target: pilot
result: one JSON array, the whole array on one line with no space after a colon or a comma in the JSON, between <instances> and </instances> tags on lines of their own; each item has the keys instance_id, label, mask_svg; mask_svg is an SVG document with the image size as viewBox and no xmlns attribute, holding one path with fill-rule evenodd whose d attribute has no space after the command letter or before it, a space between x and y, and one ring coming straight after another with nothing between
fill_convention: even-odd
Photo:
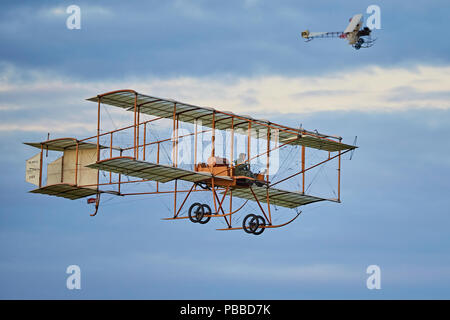
<instances>
[{"instance_id":1,"label":"pilot","mask_svg":"<svg viewBox=\"0 0 450 320\"><path fill-rule=\"evenodd\" d=\"M236 160L236 164L244 164L246 160L246 154L244 153L240 153L238 159Z\"/></svg>"},{"instance_id":2,"label":"pilot","mask_svg":"<svg viewBox=\"0 0 450 320\"><path fill-rule=\"evenodd\" d=\"M240 153L238 158L239 159L235 160L235 175L238 176L245 176L254 178L255 175L251 172L249 163L245 162L247 161L247 158L245 153Z\"/></svg>"}]
</instances>

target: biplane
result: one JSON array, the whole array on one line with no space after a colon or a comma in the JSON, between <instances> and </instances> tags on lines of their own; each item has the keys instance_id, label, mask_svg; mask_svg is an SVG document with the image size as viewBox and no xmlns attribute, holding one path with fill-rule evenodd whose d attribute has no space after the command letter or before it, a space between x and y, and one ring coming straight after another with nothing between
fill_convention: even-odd
<instances>
[{"instance_id":1,"label":"biplane","mask_svg":"<svg viewBox=\"0 0 450 320\"><path fill-rule=\"evenodd\" d=\"M376 39L372 39L371 34L372 30L366 26L363 29L363 14L355 14L350 20L348 25L343 32L311 32L308 30L302 31L301 36L308 42L317 38L334 38L347 39L349 44L350 45L357 50L361 48L367 48L372 47Z\"/></svg>"},{"instance_id":2,"label":"biplane","mask_svg":"<svg viewBox=\"0 0 450 320\"><path fill-rule=\"evenodd\" d=\"M277 124L270 121L218 110L214 108L197 106L173 100L144 95L133 90L118 90L97 95L87 100L97 104L97 131L95 135L83 139L71 138L60 138L25 144L39 149L38 153L26 161L26 181L38 186L31 193L44 194L73 200L88 197L87 202L95 205L94 217L98 212L102 195L122 197L132 195L173 195L173 206L170 216L164 220L180 220L187 219L194 223L205 224L213 218L225 220L225 227L216 230L243 230L250 234L259 235L267 229L283 227L296 219L301 213L300 206L323 201L340 202L341 156L354 150L356 146L343 143L341 137ZM305 189L305 176L307 172L333 160L337 161L337 198L327 198L308 194ZM274 157L280 149L294 147L299 149L297 166L287 175L276 179L278 172L274 169ZM101 125L106 117L104 110L105 106L129 115L131 123L106 131ZM280 223L273 223L273 207L281 207L296 210L294 216ZM316 150L325 153L324 159L306 168L306 149ZM152 191L140 192L126 192L126 188L135 183L152 185ZM208 203L191 200L192 195L200 192L207 193ZM189 163L183 163L181 153L193 148L193 160ZM283 183L295 179L300 187L296 190L282 188ZM44 166L43 162L49 151L57 153L58 158ZM153 132L162 127L170 136L163 138ZM226 143L218 144L219 132L227 132ZM172 154L163 162L164 148L168 144ZM232 218L242 211L242 223L236 225ZM262 158L259 171L254 170L254 161ZM259 212L253 210L246 211L246 205L252 202ZM188 138L193 144L183 147L182 142ZM236 135L240 137L241 147L238 151ZM181 130L182 125L191 127L191 131ZM202 149L206 139L208 143L206 151ZM237 207L234 202L236 198L241 201Z\"/></svg>"}]
</instances>

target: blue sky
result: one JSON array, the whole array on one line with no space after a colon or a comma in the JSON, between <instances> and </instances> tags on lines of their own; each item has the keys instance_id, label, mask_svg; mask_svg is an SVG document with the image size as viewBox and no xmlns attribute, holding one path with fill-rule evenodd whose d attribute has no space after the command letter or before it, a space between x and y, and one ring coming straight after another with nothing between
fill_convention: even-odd
<instances>
[{"instance_id":1,"label":"blue sky","mask_svg":"<svg viewBox=\"0 0 450 320\"><path fill-rule=\"evenodd\" d=\"M255 299L360 298L365 299L450 298L449 182L450 84L449 42L440 30L446 30L450 7L442 1L380 1L347 1L343 4L329 1L253 1L136 1L132 4L116 1L4 1L0 6L0 144L2 175L0 186L0 298L46 298ZM290 226L264 233L261 237L249 236L243 232L217 232L222 223L214 221L202 227L185 221L174 223L160 220L168 214L169 197L117 198L104 203L97 217L90 217L91 209L84 200L72 201L27 193L34 187L24 182L24 161L36 152L21 142L44 140L49 130L53 137L73 136L84 137L95 134L96 107L83 99L118 88L133 88L144 93L271 119L277 122L340 135L350 144L357 134L359 147L351 161L343 161L342 204L326 203L304 207L302 216ZM301 30L342 31L353 14L365 11L371 3L381 7L382 29L374 31L378 41L372 49L356 51L338 39L315 40L305 44L299 36ZM82 273L82 290L66 290L66 267L72 264L80 265ZM78 4L82 12L81 30L67 30L65 7ZM380 265L382 275L382 290L368 290L366 268L372 264Z\"/></svg>"}]
</instances>

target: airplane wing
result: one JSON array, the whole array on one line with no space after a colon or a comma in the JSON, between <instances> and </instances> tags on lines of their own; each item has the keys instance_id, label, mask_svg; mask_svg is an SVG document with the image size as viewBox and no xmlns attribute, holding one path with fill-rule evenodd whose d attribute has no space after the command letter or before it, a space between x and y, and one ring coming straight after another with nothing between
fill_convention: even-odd
<instances>
[{"instance_id":1,"label":"airplane wing","mask_svg":"<svg viewBox=\"0 0 450 320\"><path fill-rule=\"evenodd\" d=\"M357 27L363 16L362 14L355 14L350 20L350 22L344 31L344 34L353 32L358 30L360 28L357 28Z\"/></svg>"},{"instance_id":2,"label":"airplane wing","mask_svg":"<svg viewBox=\"0 0 450 320\"><path fill-rule=\"evenodd\" d=\"M46 186L32 190L30 193L36 193L49 195L54 196L61 197L72 200L80 199L81 198L94 195L98 193L102 193L104 192L93 188L83 187L79 187L75 185L71 184L63 183L55 184Z\"/></svg>"},{"instance_id":3,"label":"airplane wing","mask_svg":"<svg viewBox=\"0 0 450 320\"><path fill-rule=\"evenodd\" d=\"M119 157L102 160L87 166L91 168L108 171L121 174L165 183L177 179L195 183L207 180L213 177L210 173L204 172L197 172L161 164L157 164L143 161L135 160L131 157ZM265 187L252 186L253 191L260 202L267 202L267 190L271 204L288 208L295 208L299 206L321 201L330 200L330 199L321 198L297 192L282 190L271 187L268 189ZM233 188L232 193L236 197L248 200L255 200L252 191L248 188ZM216 178L228 180L232 181L232 178L225 176L213 176Z\"/></svg>"},{"instance_id":4,"label":"airplane wing","mask_svg":"<svg viewBox=\"0 0 450 320\"><path fill-rule=\"evenodd\" d=\"M103 160L97 162L89 165L87 167L125 175L164 183L167 182L178 179L190 182L200 182L214 177L209 172L197 172L167 165L136 160L131 157L122 156ZM215 176L217 178L228 180L232 180L229 176Z\"/></svg>"},{"instance_id":5,"label":"airplane wing","mask_svg":"<svg viewBox=\"0 0 450 320\"><path fill-rule=\"evenodd\" d=\"M259 202L267 203L267 190L270 204L271 204L288 208L295 208L299 206L321 201L330 200L309 195L304 194L300 192L288 191L270 187L267 189L267 187L263 186L262 187L252 186L253 191ZM232 195L242 199L251 200L255 201L255 198L250 188L233 188L232 191Z\"/></svg>"},{"instance_id":6,"label":"airplane wing","mask_svg":"<svg viewBox=\"0 0 450 320\"><path fill-rule=\"evenodd\" d=\"M211 108L192 105L170 99L159 98L138 93L131 90L120 90L87 99L89 101L98 102L99 98L102 103L122 108L128 111L133 111L135 100L141 113L164 118L173 119L175 113L180 122L195 123L200 120L202 126L211 128L213 127L217 130L226 130L231 128L247 130L251 121L252 134L255 138L266 139L266 135L260 136L254 136L261 130L273 129L278 130L278 135L281 143L285 142L296 145L303 145L307 147L333 152L357 148L354 146L348 145L335 140L339 137L333 137L301 129L284 126L265 120L257 119L244 115L239 115L229 112L221 111Z\"/></svg>"},{"instance_id":7,"label":"airplane wing","mask_svg":"<svg viewBox=\"0 0 450 320\"><path fill-rule=\"evenodd\" d=\"M40 149L42 145L44 150L58 151L73 150L77 149L77 144L79 150L88 149L96 149L97 147L96 143L78 141L74 138L57 138L59 139L54 139L41 142L24 142L24 144ZM98 148L103 149L108 148L101 145Z\"/></svg>"}]
</instances>

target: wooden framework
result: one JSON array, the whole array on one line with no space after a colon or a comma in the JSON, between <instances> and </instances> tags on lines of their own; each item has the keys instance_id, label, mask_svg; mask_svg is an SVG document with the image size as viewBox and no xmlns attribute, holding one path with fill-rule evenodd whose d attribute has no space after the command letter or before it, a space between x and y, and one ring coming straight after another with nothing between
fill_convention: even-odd
<instances>
[{"instance_id":1,"label":"wooden framework","mask_svg":"<svg viewBox=\"0 0 450 320\"><path fill-rule=\"evenodd\" d=\"M247 233L259 234L268 228L275 228L284 226L295 220L300 213L290 220L281 224L274 225L272 219L271 206L275 205L290 208L324 200L340 202L341 156L357 147L342 143L342 138L294 128L210 108L199 107L171 100L142 95L132 90L119 90L98 95L88 100L97 102L97 126L96 135L82 139L68 138L48 140L43 142L27 144L40 149L40 165L39 188L31 192L49 194L74 199L95 194L96 214L100 203L100 194L106 192L120 196L163 194L173 194L173 215L165 220L176 220L189 219L194 222L206 223L211 218L224 218L228 228L217 230L231 230L244 229ZM44 150L64 151L72 148L76 153L75 178L79 170L78 159L79 149L96 147L96 161L87 167L97 169L97 183L86 185L79 185L76 177L74 184L62 184L50 186L42 186L42 160ZM338 162L338 193L335 199L320 198L305 194L305 172L337 158ZM270 156L274 151L288 145L301 145L301 168L293 174L277 181L270 181ZM101 131L101 103L117 106L133 112L133 124L117 129L105 132ZM179 144L180 138L194 136L194 170L187 170L180 167L178 162ZM163 119L172 119L172 136L164 139L150 140L147 134L149 124L157 122ZM266 155L266 173L253 176L234 174L239 165L250 164L252 160ZM232 215L242 210L249 200L256 203L261 212L261 216L249 215L249 225L233 226ZM233 163L235 146L234 141L236 129L247 130L247 148L246 159L239 163ZM230 138L230 160L216 157L216 130L229 130ZM207 163L198 163L198 134L211 132L211 155ZM261 138L267 140L265 151L253 156L251 152L252 128L265 128L267 134ZM186 208L190 196L196 192L210 192L212 198L213 210L206 204L192 204L187 215L182 215L182 209ZM156 181L156 191L125 193L120 189L123 184ZM328 158L307 168L305 151L307 147L328 151ZM132 146L118 147L113 144L114 136L123 131L131 129L133 133ZM295 178L301 174L301 190L293 191L281 190L274 187L282 182ZM172 141L172 164L160 163L161 144ZM179 135L180 122L188 122L194 125L194 133ZM152 147L156 147L156 162L149 162L146 158L146 151ZM192 183L190 189L178 189L178 180ZM279 133L279 144L271 146L273 130ZM160 183L167 183L171 181L173 185L172 190L160 190ZM233 208L233 197L244 199L244 203L237 208ZM105 182L100 181L100 170L109 172L109 179ZM101 146L100 139L109 136L109 146ZM153 119L141 121L141 114L153 115ZM107 158L102 159L100 150L109 150ZM106 191L101 188L107 186L115 186L115 191ZM123 181L123 175L138 178L135 180ZM177 194L185 194L179 207ZM199 130L198 125L200 121L208 130ZM124 156L123 152L132 152L132 156ZM229 197L228 206L224 205L226 197ZM112 178L113 173L117 174L117 180ZM141 128L144 134L140 137Z\"/></svg>"}]
</instances>

